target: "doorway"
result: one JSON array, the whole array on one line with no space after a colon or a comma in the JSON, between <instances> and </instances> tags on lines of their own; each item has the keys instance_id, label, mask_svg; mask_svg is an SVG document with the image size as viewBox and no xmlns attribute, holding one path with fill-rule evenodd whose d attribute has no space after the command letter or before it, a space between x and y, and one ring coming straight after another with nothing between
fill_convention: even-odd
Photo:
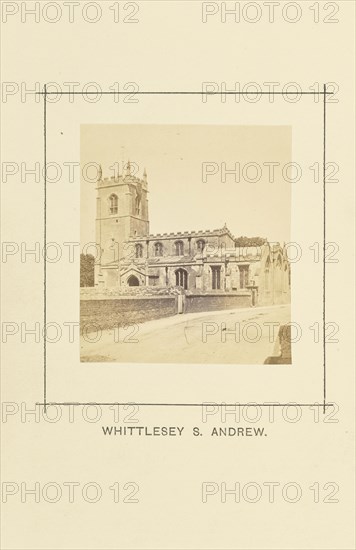
<instances>
[{"instance_id":1,"label":"doorway","mask_svg":"<svg viewBox=\"0 0 356 550\"><path fill-rule=\"evenodd\" d=\"M139 286L139 281L137 277L133 275L132 275L128 278L127 282L129 286Z\"/></svg>"}]
</instances>

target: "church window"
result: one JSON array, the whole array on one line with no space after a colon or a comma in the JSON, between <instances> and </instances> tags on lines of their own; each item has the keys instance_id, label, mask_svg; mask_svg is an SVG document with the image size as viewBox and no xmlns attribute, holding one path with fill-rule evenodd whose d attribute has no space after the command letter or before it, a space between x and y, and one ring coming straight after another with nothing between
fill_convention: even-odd
<instances>
[{"instance_id":1,"label":"church window","mask_svg":"<svg viewBox=\"0 0 356 550\"><path fill-rule=\"evenodd\" d=\"M142 190L142 186L140 182L138 182L136 187L135 204L135 213L136 215L140 215L141 213L141 208Z\"/></svg>"},{"instance_id":2,"label":"church window","mask_svg":"<svg viewBox=\"0 0 356 550\"><path fill-rule=\"evenodd\" d=\"M175 255L178 256L183 256L184 254L184 245L183 241L177 241L174 246L175 248Z\"/></svg>"},{"instance_id":3,"label":"church window","mask_svg":"<svg viewBox=\"0 0 356 550\"><path fill-rule=\"evenodd\" d=\"M154 255L157 256L162 256L163 254L163 247L162 243L158 243L160 242L156 243L155 242L154 249Z\"/></svg>"},{"instance_id":4,"label":"church window","mask_svg":"<svg viewBox=\"0 0 356 550\"><path fill-rule=\"evenodd\" d=\"M141 196L139 195L137 195L135 201L135 213L136 215L140 215L141 211Z\"/></svg>"},{"instance_id":5,"label":"church window","mask_svg":"<svg viewBox=\"0 0 356 550\"><path fill-rule=\"evenodd\" d=\"M157 286L159 283L159 277L157 276L149 276L149 286Z\"/></svg>"},{"instance_id":6,"label":"church window","mask_svg":"<svg viewBox=\"0 0 356 550\"><path fill-rule=\"evenodd\" d=\"M138 258L142 258L143 256L143 248L141 244L136 244L135 249L135 257Z\"/></svg>"},{"instance_id":7,"label":"church window","mask_svg":"<svg viewBox=\"0 0 356 550\"><path fill-rule=\"evenodd\" d=\"M291 272L290 267L286 262L284 267L285 273L285 289L288 290L286 289L290 288L291 282Z\"/></svg>"},{"instance_id":8,"label":"church window","mask_svg":"<svg viewBox=\"0 0 356 550\"><path fill-rule=\"evenodd\" d=\"M176 286L178 286L182 287L186 290L188 287L188 274L186 270L181 268L177 270L176 270L175 274L176 278Z\"/></svg>"},{"instance_id":9,"label":"church window","mask_svg":"<svg viewBox=\"0 0 356 550\"><path fill-rule=\"evenodd\" d=\"M249 266L239 266L240 278L240 288L242 289L246 288L249 282Z\"/></svg>"},{"instance_id":10,"label":"church window","mask_svg":"<svg viewBox=\"0 0 356 550\"><path fill-rule=\"evenodd\" d=\"M112 194L109 198L109 208L110 214L117 214L118 212L118 198L116 194Z\"/></svg>"},{"instance_id":11,"label":"church window","mask_svg":"<svg viewBox=\"0 0 356 550\"><path fill-rule=\"evenodd\" d=\"M221 287L221 267L219 266L213 266L211 267L212 275L212 289L215 290L219 290Z\"/></svg>"},{"instance_id":12,"label":"church window","mask_svg":"<svg viewBox=\"0 0 356 550\"><path fill-rule=\"evenodd\" d=\"M205 245L205 241L203 239L199 239L197 242L197 249L199 253L202 253L204 251Z\"/></svg>"},{"instance_id":13,"label":"church window","mask_svg":"<svg viewBox=\"0 0 356 550\"><path fill-rule=\"evenodd\" d=\"M265 279L265 290L267 291L269 290L270 282L270 259L268 258L266 262L264 273Z\"/></svg>"}]
</instances>

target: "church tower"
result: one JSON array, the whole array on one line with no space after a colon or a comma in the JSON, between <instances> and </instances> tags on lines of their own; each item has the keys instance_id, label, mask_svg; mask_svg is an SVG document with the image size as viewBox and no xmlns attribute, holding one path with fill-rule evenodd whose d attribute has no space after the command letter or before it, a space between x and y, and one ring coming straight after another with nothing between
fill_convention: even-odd
<instances>
[{"instance_id":1,"label":"church tower","mask_svg":"<svg viewBox=\"0 0 356 550\"><path fill-rule=\"evenodd\" d=\"M127 253L125 245L129 238L149 235L148 194L147 174L145 169L142 179L134 176L131 164L128 162L124 169L123 174L103 179L101 167L98 174L97 189L96 241L98 253L101 249L101 257L96 259L95 276L95 285L116 286L118 282L118 272L120 261Z\"/></svg>"}]
</instances>

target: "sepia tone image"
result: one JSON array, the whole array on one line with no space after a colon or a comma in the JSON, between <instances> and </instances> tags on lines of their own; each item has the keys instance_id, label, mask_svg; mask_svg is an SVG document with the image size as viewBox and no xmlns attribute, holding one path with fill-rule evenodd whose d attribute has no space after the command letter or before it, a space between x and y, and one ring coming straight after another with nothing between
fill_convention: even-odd
<instances>
[{"instance_id":1,"label":"sepia tone image","mask_svg":"<svg viewBox=\"0 0 356 550\"><path fill-rule=\"evenodd\" d=\"M287 169L291 162L292 132L287 126L99 125L81 125L81 249L80 282L81 362L253 364L291 364L290 322L291 270L287 252L290 240L291 188Z\"/></svg>"}]
</instances>

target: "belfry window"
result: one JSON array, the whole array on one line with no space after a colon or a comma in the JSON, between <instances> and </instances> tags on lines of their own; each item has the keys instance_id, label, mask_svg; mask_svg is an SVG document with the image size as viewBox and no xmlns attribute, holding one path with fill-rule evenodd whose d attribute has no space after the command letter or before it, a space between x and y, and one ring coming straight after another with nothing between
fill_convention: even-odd
<instances>
[{"instance_id":1,"label":"belfry window","mask_svg":"<svg viewBox=\"0 0 356 550\"><path fill-rule=\"evenodd\" d=\"M110 214L117 214L118 212L118 199L117 195L113 194L109 197L109 208Z\"/></svg>"},{"instance_id":2,"label":"belfry window","mask_svg":"<svg viewBox=\"0 0 356 550\"><path fill-rule=\"evenodd\" d=\"M156 243L155 242L154 249L154 255L157 256L162 256L163 254L163 247L162 243L158 243L160 242Z\"/></svg>"},{"instance_id":3,"label":"belfry window","mask_svg":"<svg viewBox=\"0 0 356 550\"><path fill-rule=\"evenodd\" d=\"M183 256L184 254L184 245L183 241L176 241L174 247L175 245L175 255L178 256Z\"/></svg>"},{"instance_id":4,"label":"belfry window","mask_svg":"<svg viewBox=\"0 0 356 550\"><path fill-rule=\"evenodd\" d=\"M136 215L140 215L141 213L141 196L139 195L137 195L135 199L135 213Z\"/></svg>"}]
</instances>

